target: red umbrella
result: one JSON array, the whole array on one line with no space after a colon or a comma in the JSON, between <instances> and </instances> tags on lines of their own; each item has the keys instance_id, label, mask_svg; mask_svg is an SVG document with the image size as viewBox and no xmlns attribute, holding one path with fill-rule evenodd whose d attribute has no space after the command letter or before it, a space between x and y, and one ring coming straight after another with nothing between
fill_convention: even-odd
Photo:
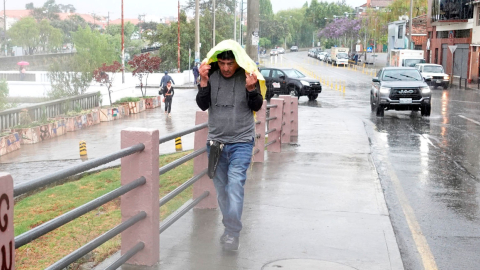
<instances>
[{"instance_id":1,"label":"red umbrella","mask_svg":"<svg viewBox=\"0 0 480 270\"><path fill-rule=\"evenodd\" d=\"M29 65L29 63L25 61L20 61L22 62L18 62L17 65L24 66Z\"/></svg>"}]
</instances>

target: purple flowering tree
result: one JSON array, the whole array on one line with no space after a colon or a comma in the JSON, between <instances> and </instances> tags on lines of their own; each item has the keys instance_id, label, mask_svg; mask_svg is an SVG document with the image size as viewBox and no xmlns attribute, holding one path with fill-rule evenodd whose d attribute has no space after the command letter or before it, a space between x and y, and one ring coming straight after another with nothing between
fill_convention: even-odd
<instances>
[{"instance_id":1,"label":"purple flowering tree","mask_svg":"<svg viewBox=\"0 0 480 270\"><path fill-rule=\"evenodd\" d=\"M328 24L318 33L318 37L327 39L331 39L336 40L339 44L336 45L344 44L342 46L346 46L351 42L355 42L359 37L361 26L361 20L357 19L340 18L334 20Z\"/></svg>"}]
</instances>

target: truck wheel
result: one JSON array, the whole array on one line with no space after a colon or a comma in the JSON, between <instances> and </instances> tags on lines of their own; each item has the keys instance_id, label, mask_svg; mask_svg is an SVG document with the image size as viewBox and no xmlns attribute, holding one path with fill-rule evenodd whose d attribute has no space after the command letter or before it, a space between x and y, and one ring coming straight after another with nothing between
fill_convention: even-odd
<instances>
[{"instance_id":1,"label":"truck wheel","mask_svg":"<svg viewBox=\"0 0 480 270\"><path fill-rule=\"evenodd\" d=\"M373 99L373 98L372 94L370 97L370 101L371 109L372 112L375 111L375 107Z\"/></svg>"},{"instance_id":2,"label":"truck wheel","mask_svg":"<svg viewBox=\"0 0 480 270\"><path fill-rule=\"evenodd\" d=\"M379 104L380 105L376 106L376 116L381 117L385 116L384 115L384 108L383 106Z\"/></svg>"},{"instance_id":3,"label":"truck wheel","mask_svg":"<svg viewBox=\"0 0 480 270\"><path fill-rule=\"evenodd\" d=\"M309 101L311 101L316 100L316 99L318 96L318 94L309 94L308 97Z\"/></svg>"},{"instance_id":4,"label":"truck wheel","mask_svg":"<svg viewBox=\"0 0 480 270\"><path fill-rule=\"evenodd\" d=\"M429 104L425 104L421 106L421 115L424 116L430 116L431 112L431 105Z\"/></svg>"},{"instance_id":5,"label":"truck wheel","mask_svg":"<svg viewBox=\"0 0 480 270\"><path fill-rule=\"evenodd\" d=\"M449 85L450 84L446 83L444 85L443 83L443 88L444 90L448 89Z\"/></svg>"}]
</instances>

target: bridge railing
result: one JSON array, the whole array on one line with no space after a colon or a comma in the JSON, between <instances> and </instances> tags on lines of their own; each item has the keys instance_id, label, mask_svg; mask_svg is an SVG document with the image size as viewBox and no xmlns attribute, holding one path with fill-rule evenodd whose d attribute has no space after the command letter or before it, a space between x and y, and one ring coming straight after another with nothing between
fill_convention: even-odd
<instances>
[{"instance_id":1,"label":"bridge railing","mask_svg":"<svg viewBox=\"0 0 480 270\"><path fill-rule=\"evenodd\" d=\"M0 111L0 131L11 128L18 125L23 124L20 115L21 112L27 110L31 120L34 121L38 121L42 119L42 117L53 118L59 115L65 114L69 111L77 109L91 109L99 106L99 91L94 93L83 94L77 96L64 98L46 102L36 104L36 105L26 107L9 109L8 110Z\"/></svg>"},{"instance_id":2,"label":"bridge railing","mask_svg":"<svg viewBox=\"0 0 480 270\"><path fill-rule=\"evenodd\" d=\"M153 266L159 263L160 249L160 234L192 208L217 208L216 192L212 181L207 176L208 159L207 154L208 116L207 112L197 111L194 127L161 137L158 130L134 128L121 130L121 150L103 157L87 161L14 187L12 177L6 173L0 173L0 208L2 216L0 223L0 249L5 250L3 258L10 258L6 263L7 269L12 269L15 250L112 200L121 197L120 203L122 222L118 225L53 264L45 269L63 269L121 233L121 256L106 269L116 269L125 263L140 266ZM121 158L121 186L110 192L15 237L13 229L13 214L14 198L56 183L66 178L110 162ZM277 151L281 146L281 137L294 134L298 102L297 98L286 96L280 98L273 98L268 106L265 101L261 110L257 114L256 123L257 137L254 152L254 161L262 163L265 148ZM159 167L159 145L165 142L195 132L194 151L166 165ZM194 176L162 198L159 198L159 176L177 167L194 158ZM193 200L160 224L160 207L193 184ZM270 131L265 131L266 122L270 122ZM265 133L268 133L269 143L265 144ZM270 117L266 118L266 110L270 110ZM282 143L289 143L286 138Z\"/></svg>"}]
</instances>

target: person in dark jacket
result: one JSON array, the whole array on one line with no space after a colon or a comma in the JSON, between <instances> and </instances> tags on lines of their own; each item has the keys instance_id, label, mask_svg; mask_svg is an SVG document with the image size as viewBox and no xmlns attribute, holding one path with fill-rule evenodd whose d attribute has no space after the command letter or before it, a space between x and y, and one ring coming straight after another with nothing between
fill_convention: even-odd
<instances>
[{"instance_id":1,"label":"person in dark jacket","mask_svg":"<svg viewBox=\"0 0 480 270\"><path fill-rule=\"evenodd\" d=\"M168 114L168 117L171 117L171 110L172 102L174 94L174 87L173 89L172 84L169 80L169 82L167 82L165 87L163 87L162 92L163 97L164 95L165 105L165 114L169 113Z\"/></svg>"},{"instance_id":2,"label":"person in dark jacket","mask_svg":"<svg viewBox=\"0 0 480 270\"><path fill-rule=\"evenodd\" d=\"M260 88L256 75L247 73L237 64L233 51L226 51L217 55L218 62L211 65L204 63L199 67L200 81L196 98L197 105L204 111L208 109L208 126L207 149L210 157L212 146L220 144L221 150L213 180L217 193L217 200L222 213L225 230L219 241L225 250L232 251L238 250L240 232L242 228L241 218L243 210L244 192L244 186L247 176L247 170L250 165L254 143L255 131L255 124L253 111L257 111L263 106L263 98L260 93Z\"/></svg>"},{"instance_id":3,"label":"person in dark jacket","mask_svg":"<svg viewBox=\"0 0 480 270\"><path fill-rule=\"evenodd\" d=\"M169 72L165 71L160 83L160 88L161 88L167 85L167 82L171 81L174 85L175 84L172 78L168 73Z\"/></svg>"},{"instance_id":4,"label":"person in dark jacket","mask_svg":"<svg viewBox=\"0 0 480 270\"><path fill-rule=\"evenodd\" d=\"M193 71L194 79L194 84L197 85L197 80L199 76L199 72L196 62L192 70Z\"/></svg>"}]
</instances>

